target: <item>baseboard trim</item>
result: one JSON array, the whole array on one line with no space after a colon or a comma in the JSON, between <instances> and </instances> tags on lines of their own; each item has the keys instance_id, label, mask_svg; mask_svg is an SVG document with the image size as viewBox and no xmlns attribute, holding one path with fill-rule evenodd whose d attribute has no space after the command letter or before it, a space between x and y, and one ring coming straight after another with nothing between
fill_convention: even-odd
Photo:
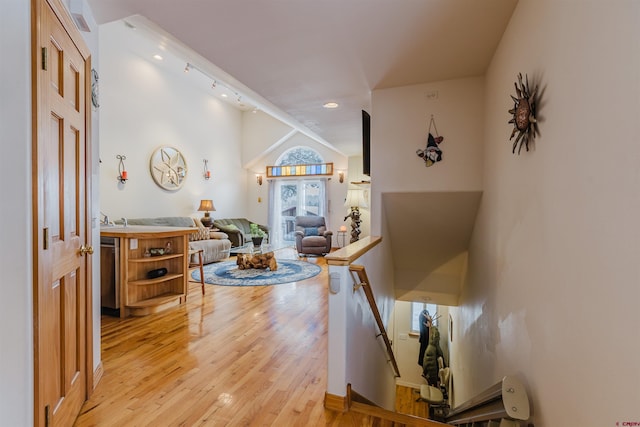
<instances>
[{"instance_id":1,"label":"baseboard trim","mask_svg":"<svg viewBox=\"0 0 640 427\"><path fill-rule=\"evenodd\" d=\"M346 396L339 396L331 394L325 392L324 403L324 407L329 410L331 410L342 413L348 410L347 404L347 400Z\"/></svg>"},{"instance_id":2,"label":"baseboard trim","mask_svg":"<svg viewBox=\"0 0 640 427\"><path fill-rule=\"evenodd\" d=\"M95 389L97 386L103 375L104 371L102 362L100 362L94 371L93 376L93 388Z\"/></svg>"}]
</instances>

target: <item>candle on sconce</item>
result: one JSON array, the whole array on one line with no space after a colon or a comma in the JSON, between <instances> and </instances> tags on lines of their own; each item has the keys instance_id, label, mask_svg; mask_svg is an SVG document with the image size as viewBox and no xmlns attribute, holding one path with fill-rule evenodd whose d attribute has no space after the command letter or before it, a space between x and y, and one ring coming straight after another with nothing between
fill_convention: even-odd
<instances>
[{"instance_id":1,"label":"candle on sconce","mask_svg":"<svg viewBox=\"0 0 640 427\"><path fill-rule=\"evenodd\" d=\"M128 180L128 172L125 170L124 169L121 173L121 178L126 180L127 178Z\"/></svg>"}]
</instances>

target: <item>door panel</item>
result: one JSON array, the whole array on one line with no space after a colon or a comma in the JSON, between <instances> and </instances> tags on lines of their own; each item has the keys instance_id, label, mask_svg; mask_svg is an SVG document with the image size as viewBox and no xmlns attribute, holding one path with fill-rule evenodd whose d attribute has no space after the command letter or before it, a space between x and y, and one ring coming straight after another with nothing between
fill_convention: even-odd
<instances>
[{"instance_id":1,"label":"door panel","mask_svg":"<svg viewBox=\"0 0 640 427\"><path fill-rule=\"evenodd\" d=\"M56 0L37 0L40 31L36 51L46 47L46 52L39 56L35 70L37 86L36 102L38 116L35 139L34 217L35 223L37 272L35 282L35 335L36 339L35 360L35 425L63 426L72 425L87 395L88 374L87 349L90 343L87 339L87 314L89 309L88 274L91 262L79 252L80 247L88 242L86 181L89 176L86 169L88 159L87 116L88 59L79 49L67 32L62 22L50 6L49 1L60 12L62 5Z\"/></svg>"}]
</instances>

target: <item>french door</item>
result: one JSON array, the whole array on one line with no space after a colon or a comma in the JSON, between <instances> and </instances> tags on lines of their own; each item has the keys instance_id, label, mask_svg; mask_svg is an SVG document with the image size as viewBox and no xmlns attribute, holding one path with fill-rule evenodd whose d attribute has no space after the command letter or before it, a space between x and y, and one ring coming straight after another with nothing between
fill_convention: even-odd
<instances>
[{"instance_id":1,"label":"french door","mask_svg":"<svg viewBox=\"0 0 640 427\"><path fill-rule=\"evenodd\" d=\"M274 186L270 203L272 221L271 226L272 230L270 238L272 243L289 245L295 243L295 216L326 216L325 180L316 179L277 179L272 181Z\"/></svg>"}]
</instances>

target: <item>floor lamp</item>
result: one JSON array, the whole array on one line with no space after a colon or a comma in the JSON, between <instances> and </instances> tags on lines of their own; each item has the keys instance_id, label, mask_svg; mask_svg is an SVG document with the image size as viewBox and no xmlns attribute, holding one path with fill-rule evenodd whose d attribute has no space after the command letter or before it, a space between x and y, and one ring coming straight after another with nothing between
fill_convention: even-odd
<instances>
[{"instance_id":1,"label":"floor lamp","mask_svg":"<svg viewBox=\"0 0 640 427\"><path fill-rule=\"evenodd\" d=\"M349 214L343 219L351 218L351 234L350 243L353 243L359 240L361 219L360 218L360 208L367 208L368 204L364 196L364 192L359 189L348 189L347 196L344 205L345 206L350 208Z\"/></svg>"}]
</instances>

